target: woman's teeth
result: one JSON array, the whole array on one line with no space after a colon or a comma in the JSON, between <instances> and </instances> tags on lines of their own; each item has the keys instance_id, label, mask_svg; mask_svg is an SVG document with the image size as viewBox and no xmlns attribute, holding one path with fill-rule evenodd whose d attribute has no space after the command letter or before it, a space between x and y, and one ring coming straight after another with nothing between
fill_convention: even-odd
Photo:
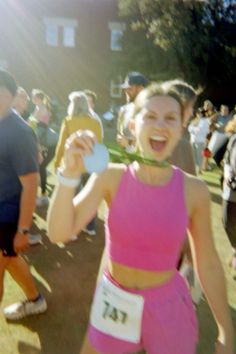
<instances>
[{"instance_id":1,"label":"woman's teeth","mask_svg":"<svg viewBox=\"0 0 236 354\"><path fill-rule=\"evenodd\" d=\"M151 136L151 138L149 139L156 141L165 141L168 139L166 137L162 136L158 136L154 135L156 136Z\"/></svg>"}]
</instances>

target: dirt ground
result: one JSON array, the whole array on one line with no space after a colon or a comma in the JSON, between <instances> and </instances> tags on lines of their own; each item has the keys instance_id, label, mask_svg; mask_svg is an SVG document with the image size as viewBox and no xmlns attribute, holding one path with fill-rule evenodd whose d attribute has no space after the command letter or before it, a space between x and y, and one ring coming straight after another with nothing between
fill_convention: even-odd
<instances>
[{"instance_id":1,"label":"dirt ground","mask_svg":"<svg viewBox=\"0 0 236 354\"><path fill-rule=\"evenodd\" d=\"M63 248L53 245L44 236L43 246L35 248L34 252L30 254L30 261L49 285L52 291L46 294L48 301L49 309L47 315L43 321L37 325L35 320L34 325L41 327L37 329L42 349L41 354L62 353L72 353L70 354L78 353L83 340L87 325L89 314L90 305L96 281L97 273L104 244L104 228L103 221L97 220L97 236L89 236L85 233L81 233L77 241L70 242ZM55 315L58 319L55 323Z\"/></svg>"}]
</instances>

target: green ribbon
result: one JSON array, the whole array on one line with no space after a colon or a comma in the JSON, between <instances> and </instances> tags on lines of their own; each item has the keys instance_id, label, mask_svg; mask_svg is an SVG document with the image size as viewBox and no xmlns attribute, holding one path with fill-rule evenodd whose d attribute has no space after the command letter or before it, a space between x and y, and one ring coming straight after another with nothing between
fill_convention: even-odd
<instances>
[{"instance_id":1,"label":"green ribbon","mask_svg":"<svg viewBox=\"0 0 236 354\"><path fill-rule=\"evenodd\" d=\"M158 161L143 157L136 153L130 153L128 152L124 149L116 145L114 146L115 145L106 144L106 146L109 152L110 156L110 160L113 162L123 163L127 164L131 163L135 161L148 165L159 167L163 167L162 168L170 166L170 162L167 160L162 161Z\"/></svg>"}]
</instances>

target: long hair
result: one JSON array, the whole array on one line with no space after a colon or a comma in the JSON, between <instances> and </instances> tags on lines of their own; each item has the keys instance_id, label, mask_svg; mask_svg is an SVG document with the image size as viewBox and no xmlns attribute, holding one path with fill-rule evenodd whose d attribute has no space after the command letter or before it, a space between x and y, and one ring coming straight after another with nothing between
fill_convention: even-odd
<instances>
[{"instance_id":1,"label":"long hair","mask_svg":"<svg viewBox=\"0 0 236 354\"><path fill-rule=\"evenodd\" d=\"M80 91L77 91L70 93L69 97L70 103L67 110L68 115L71 116L85 115L89 115L90 114L88 102L87 98L84 92Z\"/></svg>"}]
</instances>

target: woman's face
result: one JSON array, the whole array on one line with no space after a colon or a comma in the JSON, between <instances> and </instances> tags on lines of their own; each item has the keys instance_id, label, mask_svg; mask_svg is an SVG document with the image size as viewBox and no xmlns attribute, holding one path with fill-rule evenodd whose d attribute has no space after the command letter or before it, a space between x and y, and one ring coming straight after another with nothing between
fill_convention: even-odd
<instances>
[{"instance_id":1,"label":"woman's face","mask_svg":"<svg viewBox=\"0 0 236 354\"><path fill-rule=\"evenodd\" d=\"M36 95L32 95L32 101L34 105L38 105L42 103L42 101L40 97Z\"/></svg>"},{"instance_id":2,"label":"woman's face","mask_svg":"<svg viewBox=\"0 0 236 354\"><path fill-rule=\"evenodd\" d=\"M209 111L213 109L213 106L211 102L209 101L204 101L204 102L203 106L204 110L208 111L209 109Z\"/></svg>"},{"instance_id":3,"label":"woman's face","mask_svg":"<svg viewBox=\"0 0 236 354\"><path fill-rule=\"evenodd\" d=\"M135 118L135 135L137 140L137 144L140 152L143 156L160 161L167 159L172 153L176 145L181 137L182 129L181 108L179 103L173 98L169 96L154 96L153 98L147 99L142 108Z\"/></svg>"}]
</instances>

